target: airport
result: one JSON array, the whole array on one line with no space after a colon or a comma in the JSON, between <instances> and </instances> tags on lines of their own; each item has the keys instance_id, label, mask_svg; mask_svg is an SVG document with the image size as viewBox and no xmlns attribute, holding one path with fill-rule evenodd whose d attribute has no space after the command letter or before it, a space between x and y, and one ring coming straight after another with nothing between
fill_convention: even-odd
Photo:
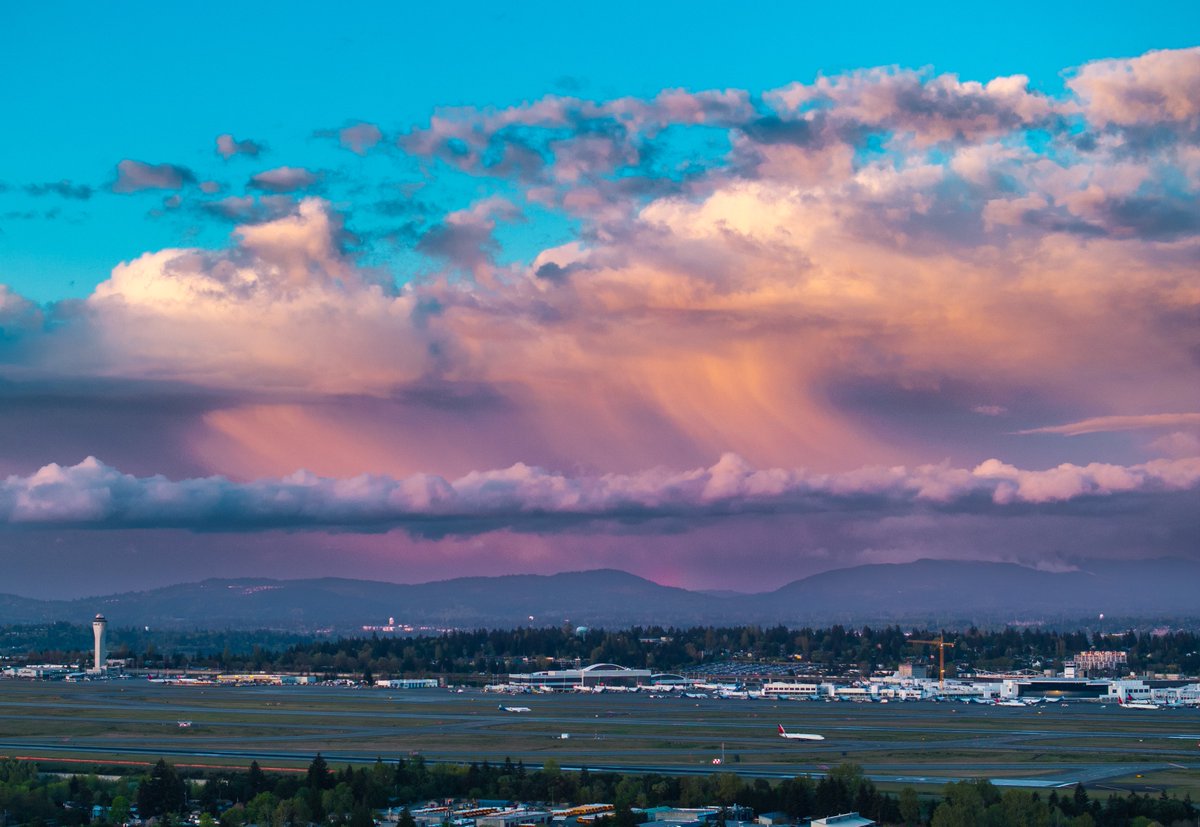
<instances>
[{"instance_id":1,"label":"airport","mask_svg":"<svg viewBox=\"0 0 1200 827\"><path fill-rule=\"evenodd\" d=\"M857 762L878 783L940 785L949 780L986 776L996 784L1037 788L1085 784L1191 786L1200 763L1200 711L1195 707L1138 703L1126 711L1112 694L1100 699L1008 704L881 698L876 703L827 700L794 701L781 694L714 688L558 691L505 687L526 696L517 715L496 706L496 687L401 688L342 685L221 684L127 677L79 682L0 680L0 755L44 760L143 761L165 756L176 762L244 766L252 759L278 766L299 766L319 751L332 762L365 763L418 754L433 762L520 760L533 767L552 759L562 766L635 772L708 773L718 760L724 770L751 777L819 776L841 761ZM780 738L780 726L791 732L820 734L824 740L812 742ZM1026 685L1015 681L1008 689L1023 699ZM1162 697L1152 688L1132 697ZM1131 681L1110 683L1132 690Z\"/></svg>"},{"instance_id":2,"label":"airport","mask_svg":"<svg viewBox=\"0 0 1200 827\"><path fill-rule=\"evenodd\" d=\"M985 777L997 786L1039 789L1073 786L1200 792L1200 681L1180 675L1118 675L1128 665L1122 652L1084 652L1056 672L947 678L914 661L868 678L788 676L755 667L714 664L682 675L605 663L508 674L506 681L463 686L434 678L381 678L367 685L349 676L243 672L136 673L108 656L105 618L93 620L92 664L15 664L0 672L0 757L101 766L108 762L137 764L165 756L183 766L244 766L254 760L282 768L301 767L318 751L333 763L364 764L416 755L433 764L516 760L534 768L554 760L559 766L630 773L705 774L718 769L751 778L821 777L837 764L852 761L879 785L937 787L951 781Z\"/></svg>"}]
</instances>

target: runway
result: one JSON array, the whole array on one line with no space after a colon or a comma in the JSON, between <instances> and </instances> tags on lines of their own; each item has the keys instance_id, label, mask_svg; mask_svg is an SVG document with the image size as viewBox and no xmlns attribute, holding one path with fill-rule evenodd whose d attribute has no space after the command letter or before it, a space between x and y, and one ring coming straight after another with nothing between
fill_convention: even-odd
<instances>
[{"instance_id":1,"label":"runway","mask_svg":"<svg viewBox=\"0 0 1200 827\"><path fill-rule=\"evenodd\" d=\"M879 783L936 784L984 776L997 784L1042 787L1127 780L1155 772L1196 773L1200 754L1200 710L1133 711L1081 703L1012 708L934 703L872 704L668 698L656 699L640 694L522 696L519 701L475 691L355 689L328 687L195 687L120 681L73 684L0 681L0 755L74 758L204 761L245 765L252 761L302 765L319 751L334 763L369 763L420 754L429 762L518 761L537 767L551 757L563 767L683 774L728 771L751 777L819 776L840 762L854 761ZM783 741L775 732L780 722L791 730L822 733L824 742ZM497 704L530 706L529 713L504 713ZM717 768L712 761L724 753L726 762Z\"/></svg>"}]
</instances>

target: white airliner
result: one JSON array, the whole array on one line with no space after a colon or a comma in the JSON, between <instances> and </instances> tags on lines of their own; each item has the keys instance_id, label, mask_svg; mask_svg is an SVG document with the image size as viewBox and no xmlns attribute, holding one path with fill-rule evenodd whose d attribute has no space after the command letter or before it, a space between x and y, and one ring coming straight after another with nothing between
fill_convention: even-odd
<instances>
[{"instance_id":1,"label":"white airliner","mask_svg":"<svg viewBox=\"0 0 1200 827\"><path fill-rule=\"evenodd\" d=\"M824 736L818 734L798 733L787 733L782 724L778 725L779 736L785 739L794 740L819 741L825 740Z\"/></svg>"},{"instance_id":2,"label":"white airliner","mask_svg":"<svg viewBox=\"0 0 1200 827\"><path fill-rule=\"evenodd\" d=\"M178 727L183 728L189 728L193 725L191 721L178 721Z\"/></svg>"},{"instance_id":3,"label":"white airliner","mask_svg":"<svg viewBox=\"0 0 1200 827\"><path fill-rule=\"evenodd\" d=\"M1135 702L1130 699L1118 696L1118 705L1127 709L1154 710L1158 710L1162 708L1159 704L1147 702Z\"/></svg>"},{"instance_id":4,"label":"white airliner","mask_svg":"<svg viewBox=\"0 0 1200 827\"><path fill-rule=\"evenodd\" d=\"M503 711L513 713L524 713L531 712L531 708L523 706L508 706L500 705L498 708Z\"/></svg>"}]
</instances>

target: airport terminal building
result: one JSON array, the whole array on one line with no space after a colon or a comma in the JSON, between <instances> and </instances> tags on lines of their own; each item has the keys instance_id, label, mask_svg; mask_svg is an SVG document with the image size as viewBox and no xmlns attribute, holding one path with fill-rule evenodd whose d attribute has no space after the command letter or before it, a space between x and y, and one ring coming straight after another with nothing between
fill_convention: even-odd
<instances>
[{"instance_id":1,"label":"airport terminal building","mask_svg":"<svg viewBox=\"0 0 1200 827\"><path fill-rule=\"evenodd\" d=\"M629 668L615 664L601 663L578 669L553 670L530 673L514 673L509 675L510 685L533 688L559 690L570 690L582 687L633 687L651 684L653 673L649 670Z\"/></svg>"}]
</instances>

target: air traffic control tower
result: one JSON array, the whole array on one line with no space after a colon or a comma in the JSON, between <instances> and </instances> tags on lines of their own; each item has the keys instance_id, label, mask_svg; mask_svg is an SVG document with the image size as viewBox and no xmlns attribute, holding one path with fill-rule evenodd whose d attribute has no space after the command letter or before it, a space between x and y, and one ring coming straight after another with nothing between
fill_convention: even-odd
<instances>
[{"instance_id":1,"label":"air traffic control tower","mask_svg":"<svg viewBox=\"0 0 1200 827\"><path fill-rule=\"evenodd\" d=\"M97 614L94 619L92 625L94 637L94 673L101 673L105 671L107 656L107 619L101 614Z\"/></svg>"}]
</instances>

